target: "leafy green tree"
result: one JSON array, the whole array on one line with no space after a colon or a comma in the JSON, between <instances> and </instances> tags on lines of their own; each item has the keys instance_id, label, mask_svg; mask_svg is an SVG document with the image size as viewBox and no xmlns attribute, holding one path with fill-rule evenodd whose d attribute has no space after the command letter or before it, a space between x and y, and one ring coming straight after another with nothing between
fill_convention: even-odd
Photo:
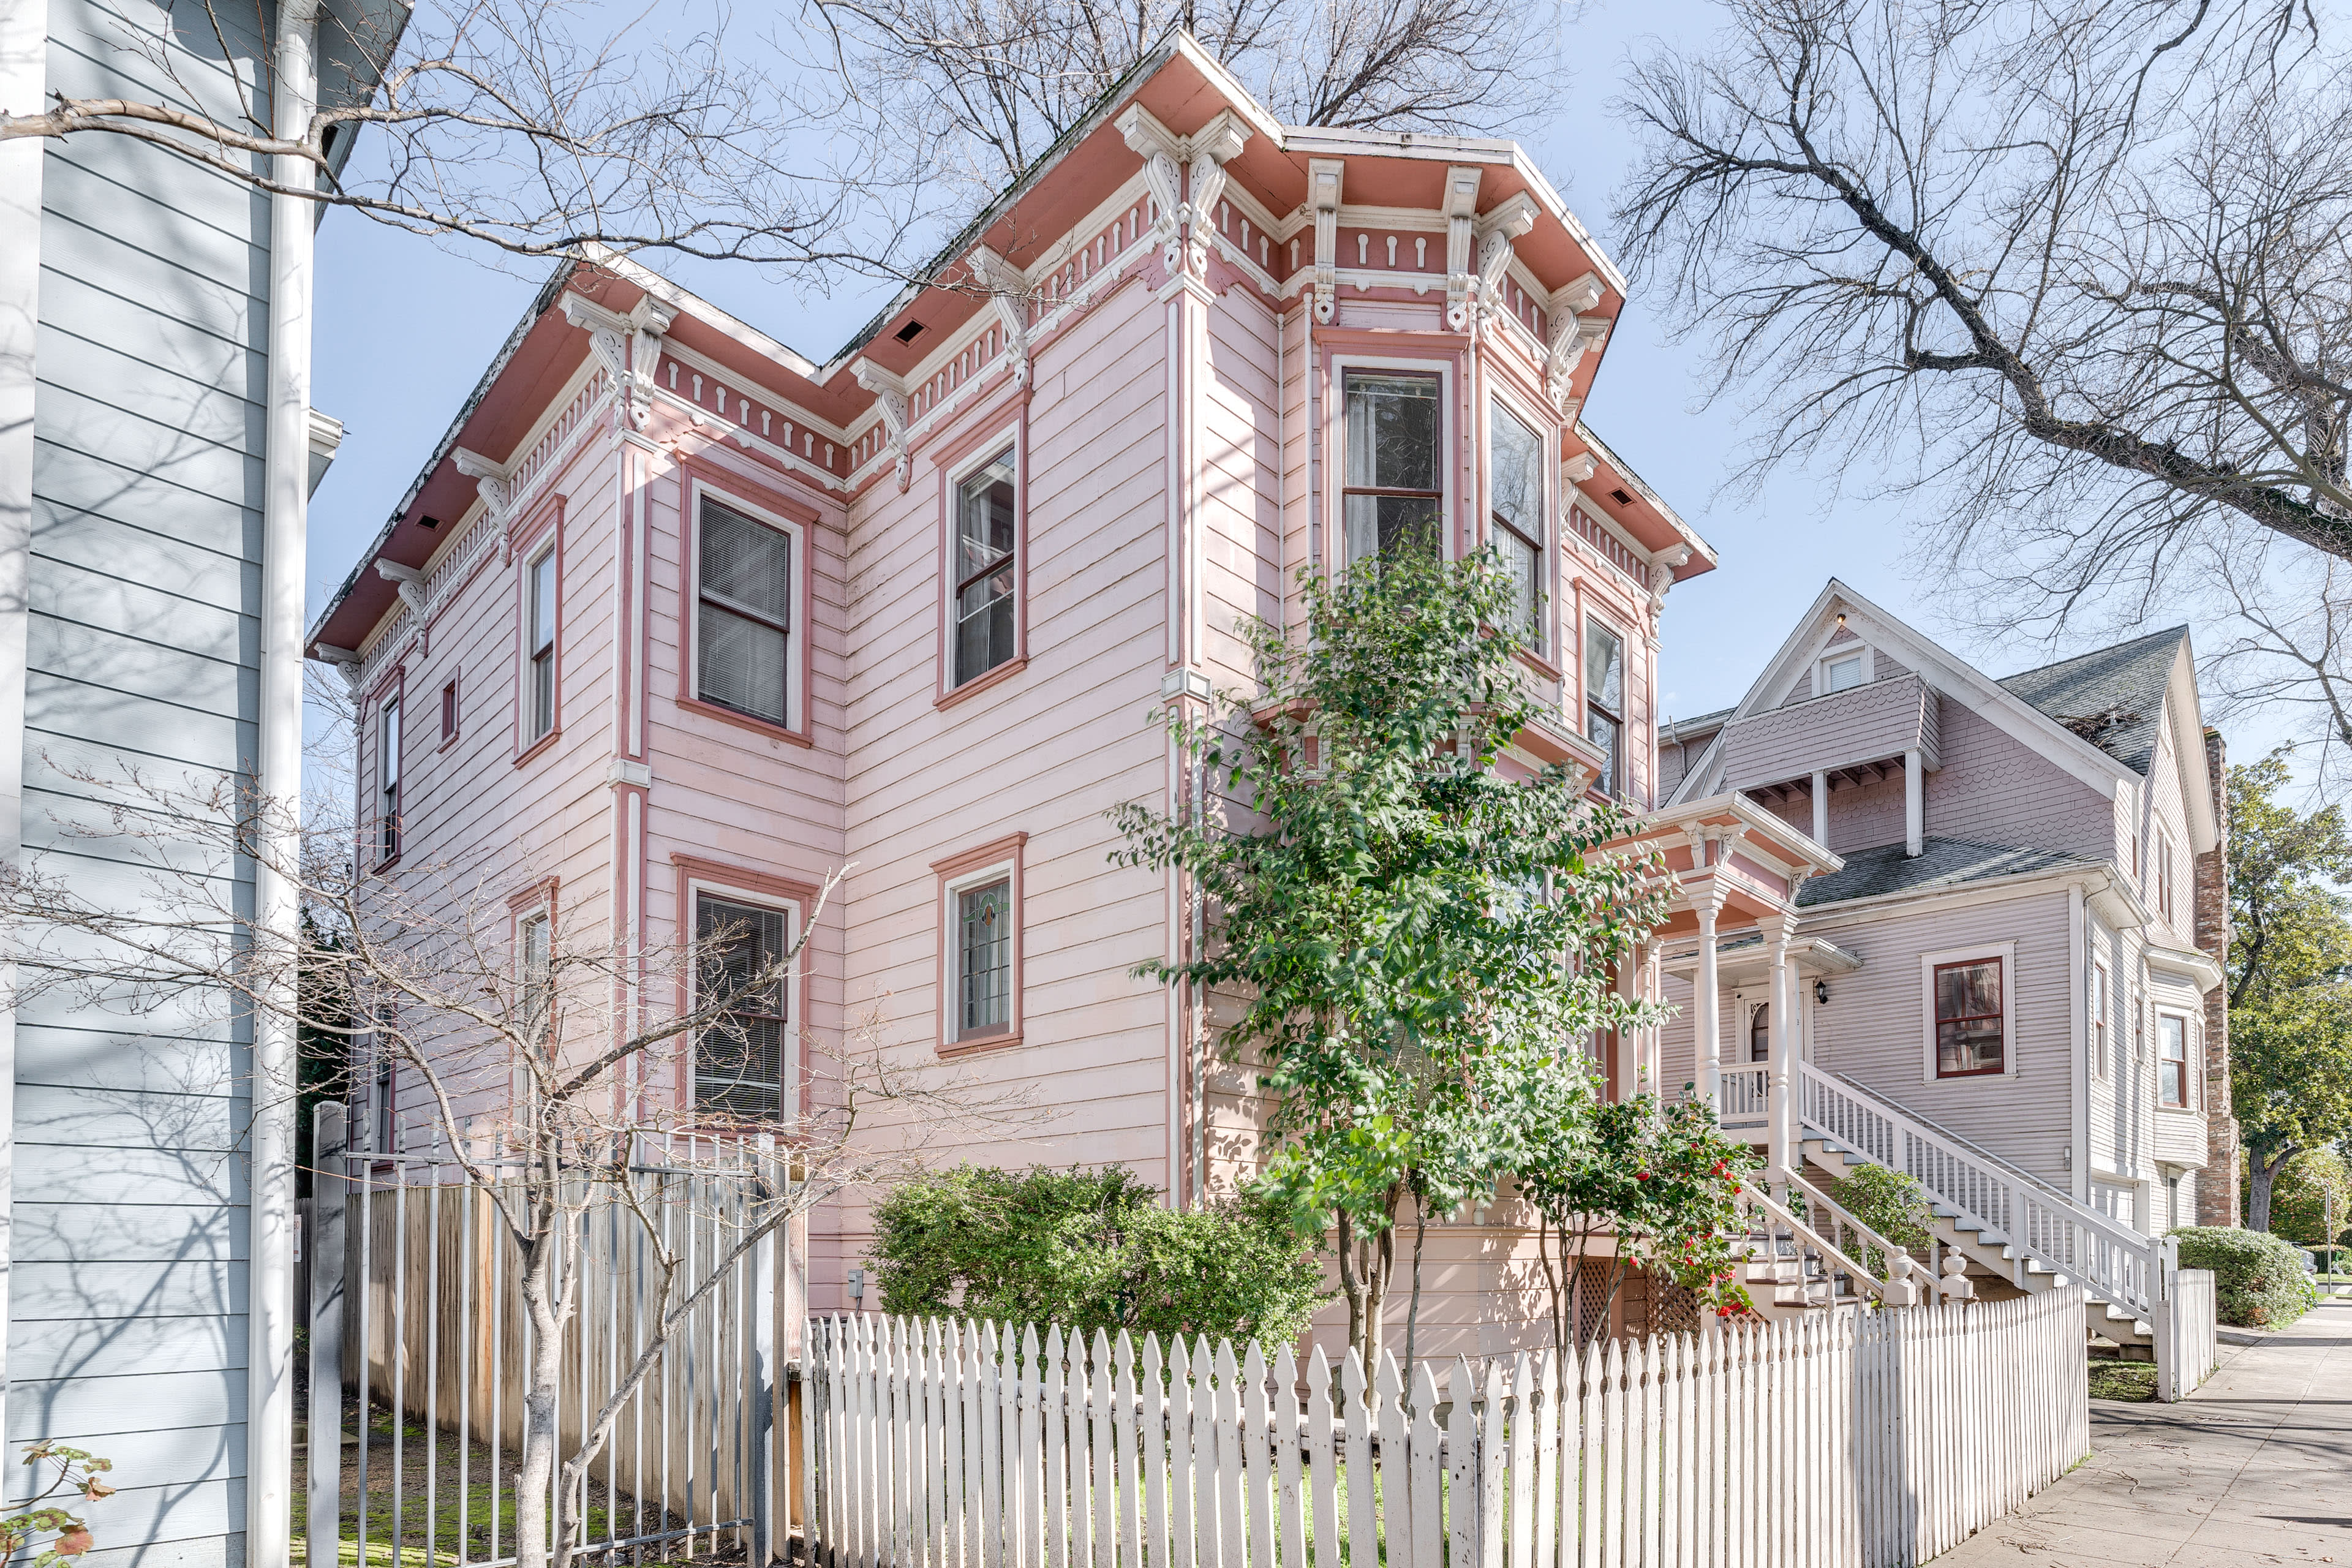
<instances>
[{"instance_id":1,"label":"leafy green tree","mask_svg":"<svg viewBox=\"0 0 2352 1568\"><path fill-rule=\"evenodd\" d=\"M2307 1150L2294 1157L2281 1172L2272 1193L2269 1231L2304 1247L2333 1247L2336 1236L2352 1223L2352 1170L2338 1146Z\"/></svg>"},{"instance_id":2,"label":"leafy green tree","mask_svg":"<svg viewBox=\"0 0 2352 1568\"><path fill-rule=\"evenodd\" d=\"M1056 1323L1087 1334L1098 1330L1260 1340L1271 1345L1296 1342L1321 1297L1321 1270L1283 1209L1252 1191L1234 1201L1180 1214L1162 1206L1159 1194L1124 1169L1017 1172L965 1166L916 1176L891 1190L876 1207L873 1259L884 1310L900 1315L967 1315L1012 1323Z\"/></svg>"},{"instance_id":3,"label":"leafy green tree","mask_svg":"<svg viewBox=\"0 0 2352 1568\"><path fill-rule=\"evenodd\" d=\"M1333 579L1302 572L1305 626L1245 624L1258 689L1223 695L1208 721L1159 715L1223 798L1198 819L1129 804L1111 813L1129 842L1116 860L1157 870L1179 868L1206 901L1210 942L1189 961L1154 960L1139 973L1216 990L1234 1010L1223 1047L1258 1070L1271 1137L1265 1186L1334 1249L1354 1348L1374 1360L1396 1260L1396 1219L1410 1197L1440 1215L1486 1193L1517 1163L1528 1129L1524 1112L1548 1078L1581 1076L1580 1045L1599 1032L1647 1022L1651 1011L1613 993L1614 965L1660 917L1661 897L1650 862L1595 853L1629 826L1624 811L1589 799L1575 775L1558 766L1516 780L1497 769L1500 753L1541 711L1515 658L1513 588L1490 554L1453 563L1402 551Z\"/></svg>"},{"instance_id":4,"label":"leafy green tree","mask_svg":"<svg viewBox=\"0 0 2352 1568\"><path fill-rule=\"evenodd\" d=\"M1674 1279L1721 1312L1748 1305L1738 1275L1731 1236L1739 1229L1737 1200L1756 1163L1750 1148L1720 1133L1710 1107L1695 1100L1661 1101L1646 1093L1592 1106L1583 1123L1565 1117L1535 1127L1517 1173L1518 1192L1540 1215L1538 1241L1550 1300L1555 1352L1581 1352L1606 1323L1633 1267ZM1607 1244L1607 1288L1579 1334L1570 1321L1575 1283L1596 1244Z\"/></svg>"},{"instance_id":5,"label":"leafy green tree","mask_svg":"<svg viewBox=\"0 0 2352 1568\"><path fill-rule=\"evenodd\" d=\"M2251 1176L2247 1223L2256 1230L2269 1230L2273 1184L2283 1168L2298 1154L2352 1132L2352 904L2338 885L2352 874L2352 838L2340 806L2331 805L2303 816L2275 798L2289 779L2283 752L2230 771L2230 896L2232 928L2229 961L2232 1100Z\"/></svg>"},{"instance_id":6,"label":"leafy green tree","mask_svg":"<svg viewBox=\"0 0 2352 1568\"><path fill-rule=\"evenodd\" d=\"M1847 1176L1830 1184L1827 1196L1887 1241L1923 1256L1931 1243L1933 1214L1925 1190L1916 1178L1905 1172L1876 1164L1863 1164ZM1856 1259L1874 1273L1882 1273L1888 1260L1866 1243Z\"/></svg>"}]
</instances>

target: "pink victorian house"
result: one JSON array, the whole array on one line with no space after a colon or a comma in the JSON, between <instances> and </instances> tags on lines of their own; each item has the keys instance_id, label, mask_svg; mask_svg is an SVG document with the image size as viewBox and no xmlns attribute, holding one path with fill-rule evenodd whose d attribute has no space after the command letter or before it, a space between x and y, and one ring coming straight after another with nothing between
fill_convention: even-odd
<instances>
[{"instance_id":1,"label":"pink victorian house","mask_svg":"<svg viewBox=\"0 0 2352 1568\"><path fill-rule=\"evenodd\" d=\"M311 653L347 670L362 701L359 773L378 860L491 864L503 876L522 953L553 916L626 947L723 921L782 945L834 868L855 868L822 915L761 1055L696 1063L673 1087L680 1103L757 1114L865 1019L898 1051L1029 1090L1048 1118L1027 1142L941 1147L942 1159L1126 1164L1184 1205L1230 1188L1255 1156L1251 1089L1187 994L1136 978L1133 966L1192 941L1189 904L1175 880L1110 864L1112 805L1183 802L1194 786L1150 711L1249 682L1240 619L1296 620L1295 580L1423 534L1454 554L1491 543L1518 565L1543 720L1517 739L1519 763L1564 762L1651 815L1647 833L1687 884L1674 926L1622 982L1671 995L1690 939L1718 979L1675 1031L1608 1045L1611 1089L1690 1079L1690 1027L1730 1029L1718 944L1792 929L1807 879L1847 864L1788 813L1659 764L1657 617L1672 584L1714 567L1714 552L1587 426L1585 405L1626 281L1516 143L1280 125L1190 40L1180 37L1102 104L862 335L820 363L626 261L570 266L549 282L312 636ZM1435 1349L1496 1350L1537 1336L1544 1308L1525 1218L1507 1204L1433 1233L1421 1331ZM853 1306L865 1222L843 1212L810 1237L811 1305ZM402 1137L404 1085L385 1072L371 1087L379 1138Z\"/></svg>"}]
</instances>

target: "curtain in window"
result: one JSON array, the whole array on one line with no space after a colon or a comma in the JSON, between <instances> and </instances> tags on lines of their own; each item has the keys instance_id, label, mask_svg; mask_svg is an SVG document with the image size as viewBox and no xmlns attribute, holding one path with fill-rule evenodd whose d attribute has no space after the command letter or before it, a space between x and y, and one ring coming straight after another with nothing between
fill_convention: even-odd
<instances>
[{"instance_id":1,"label":"curtain in window","mask_svg":"<svg viewBox=\"0 0 2352 1568\"><path fill-rule=\"evenodd\" d=\"M1497 525L1493 537L1513 584L1517 630L1539 652L1544 648L1542 563L1545 530L1542 444L1538 435L1500 405L1493 405L1490 436L1492 512Z\"/></svg>"},{"instance_id":2,"label":"curtain in window","mask_svg":"<svg viewBox=\"0 0 2352 1568\"><path fill-rule=\"evenodd\" d=\"M702 1030L696 1046L696 1103L703 1111L738 1117L774 1117L781 1112L788 988L781 982L754 985L756 979L781 963L789 946L783 912L700 894L697 914L703 998L732 998L720 1021Z\"/></svg>"},{"instance_id":3,"label":"curtain in window","mask_svg":"<svg viewBox=\"0 0 2352 1568\"><path fill-rule=\"evenodd\" d=\"M1614 795L1624 788L1622 745L1624 681L1622 641L1611 630L1595 621L1587 622L1584 683L1587 707L1587 736L1601 750L1605 760L1599 784L1604 793Z\"/></svg>"},{"instance_id":4,"label":"curtain in window","mask_svg":"<svg viewBox=\"0 0 2352 1568\"><path fill-rule=\"evenodd\" d=\"M1938 1076L1958 1076L2001 1071L2004 1066L2000 962L1996 960L1938 966L1935 972Z\"/></svg>"},{"instance_id":5,"label":"curtain in window","mask_svg":"<svg viewBox=\"0 0 2352 1568\"><path fill-rule=\"evenodd\" d=\"M707 498L701 502L698 552L698 689L700 699L780 724L787 722L788 650L793 595L792 539L788 534L753 521Z\"/></svg>"},{"instance_id":6,"label":"curtain in window","mask_svg":"<svg viewBox=\"0 0 2352 1568\"><path fill-rule=\"evenodd\" d=\"M1433 553L1439 550L1442 478L1440 379L1433 375L1349 371L1344 382L1346 470L1343 489L1343 521L1347 563L1351 564L1404 547Z\"/></svg>"}]
</instances>

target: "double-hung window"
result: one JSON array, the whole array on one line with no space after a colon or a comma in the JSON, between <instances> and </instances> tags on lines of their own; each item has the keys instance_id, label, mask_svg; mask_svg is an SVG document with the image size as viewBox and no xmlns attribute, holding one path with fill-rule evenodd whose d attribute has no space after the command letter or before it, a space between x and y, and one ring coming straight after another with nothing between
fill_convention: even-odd
<instances>
[{"instance_id":1,"label":"double-hung window","mask_svg":"<svg viewBox=\"0 0 2352 1568\"><path fill-rule=\"evenodd\" d=\"M1529 649L1540 655L1548 650L1544 633L1546 539L1543 443L1538 433L1497 403L1491 407L1489 489L1494 541L1512 585L1514 629Z\"/></svg>"},{"instance_id":2,"label":"double-hung window","mask_svg":"<svg viewBox=\"0 0 2352 1568\"><path fill-rule=\"evenodd\" d=\"M955 889L954 900L956 968L954 1031L957 1041L982 1038L1009 1031L1011 1025L1012 935L1012 880L1008 875Z\"/></svg>"},{"instance_id":3,"label":"double-hung window","mask_svg":"<svg viewBox=\"0 0 2352 1568\"><path fill-rule=\"evenodd\" d=\"M961 686L1015 658L1019 571L1015 451L1009 446L956 485L951 617L953 631L953 685Z\"/></svg>"},{"instance_id":4,"label":"double-hung window","mask_svg":"<svg viewBox=\"0 0 2352 1568\"><path fill-rule=\"evenodd\" d=\"M550 733L555 726L558 599L558 554L552 542L527 568L526 616L528 666L526 679L525 744L536 742Z\"/></svg>"},{"instance_id":5,"label":"double-hung window","mask_svg":"<svg viewBox=\"0 0 2352 1568\"><path fill-rule=\"evenodd\" d=\"M2159 1013L2158 1019L2158 1085L2159 1105L2175 1109L2189 1109L2191 1088L2188 1058L2189 1026L2185 1016Z\"/></svg>"},{"instance_id":6,"label":"double-hung window","mask_svg":"<svg viewBox=\"0 0 2352 1568\"><path fill-rule=\"evenodd\" d=\"M1948 1078L1997 1074L2006 1070L2003 962L1998 956L1936 965L1933 972L1936 1067L1937 1078Z\"/></svg>"},{"instance_id":7,"label":"double-hung window","mask_svg":"<svg viewBox=\"0 0 2352 1568\"><path fill-rule=\"evenodd\" d=\"M2168 923L2177 923L2174 903L2174 850L2169 833L2159 826L2155 836L2155 900L2160 917Z\"/></svg>"},{"instance_id":8,"label":"double-hung window","mask_svg":"<svg viewBox=\"0 0 2352 1568\"><path fill-rule=\"evenodd\" d=\"M1600 749L1605 761L1593 787L1612 797L1623 793L1624 656L1622 638L1597 620L1587 620L1585 636L1584 680L1587 737Z\"/></svg>"},{"instance_id":9,"label":"double-hung window","mask_svg":"<svg viewBox=\"0 0 2352 1568\"><path fill-rule=\"evenodd\" d=\"M1344 375L1345 450L1342 513L1346 564L1350 565L1403 550L1439 554L1443 508L1442 381L1437 374L1359 370Z\"/></svg>"},{"instance_id":10,"label":"double-hung window","mask_svg":"<svg viewBox=\"0 0 2352 1568\"><path fill-rule=\"evenodd\" d=\"M740 1118L774 1118L782 1112L785 1037L789 1025L789 984L780 970L789 952L788 915L783 910L698 892L696 916L703 1006L723 1001L719 1018L701 1030L695 1047L696 1104L704 1112Z\"/></svg>"},{"instance_id":11,"label":"double-hung window","mask_svg":"<svg viewBox=\"0 0 2352 1568\"><path fill-rule=\"evenodd\" d=\"M789 725L792 616L794 595L792 535L754 520L706 495L698 503L697 562L696 694L701 700L779 725Z\"/></svg>"},{"instance_id":12,"label":"double-hung window","mask_svg":"<svg viewBox=\"0 0 2352 1568\"><path fill-rule=\"evenodd\" d=\"M384 700L381 713L379 742L380 777L380 826L379 861L389 862L401 853L402 767L402 699L396 694Z\"/></svg>"}]
</instances>

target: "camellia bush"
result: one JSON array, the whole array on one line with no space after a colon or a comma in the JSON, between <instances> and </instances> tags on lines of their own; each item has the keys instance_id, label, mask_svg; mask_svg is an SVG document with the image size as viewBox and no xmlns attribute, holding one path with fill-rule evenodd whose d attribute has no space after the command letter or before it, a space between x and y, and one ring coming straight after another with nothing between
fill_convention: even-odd
<instances>
[{"instance_id":1,"label":"camellia bush","mask_svg":"<svg viewBox=\"0 0 2352 1568\"><path fill-rule=\"evenodd\" d=\"M884 1310L896 1315L969 1317L1072 1330L1258 1340L1271 1347L1296 1342L1321 1298L1323 1279L1312 1242L1294 1230L1286 1209L1254 1190L1227 1202L1181 1213L1164 1207L1158 1193L1124 1168L1017 1171L966 1165L914 1178L893 1189L875 1209L876 1238L871 1254Z\"/></svg>"},{"instance_id":2,"label":"camellia bush","mask_svg":"<svg viewBox=\"0 0 2352 1568\"><path fill-rule=\"evenodd\" d=\"M2180 1227L2168 1233L2179 1239L2180 1266L2212 1270L2216 1278L2217 1316L2223 1322L2247 1327L2279 1328L2291 1323L2317 1303L2318 1292L2307 1271L2303 1252L2277 1236L2249 1229L2216 1227Z\"/></svg>"}]
</instances>

